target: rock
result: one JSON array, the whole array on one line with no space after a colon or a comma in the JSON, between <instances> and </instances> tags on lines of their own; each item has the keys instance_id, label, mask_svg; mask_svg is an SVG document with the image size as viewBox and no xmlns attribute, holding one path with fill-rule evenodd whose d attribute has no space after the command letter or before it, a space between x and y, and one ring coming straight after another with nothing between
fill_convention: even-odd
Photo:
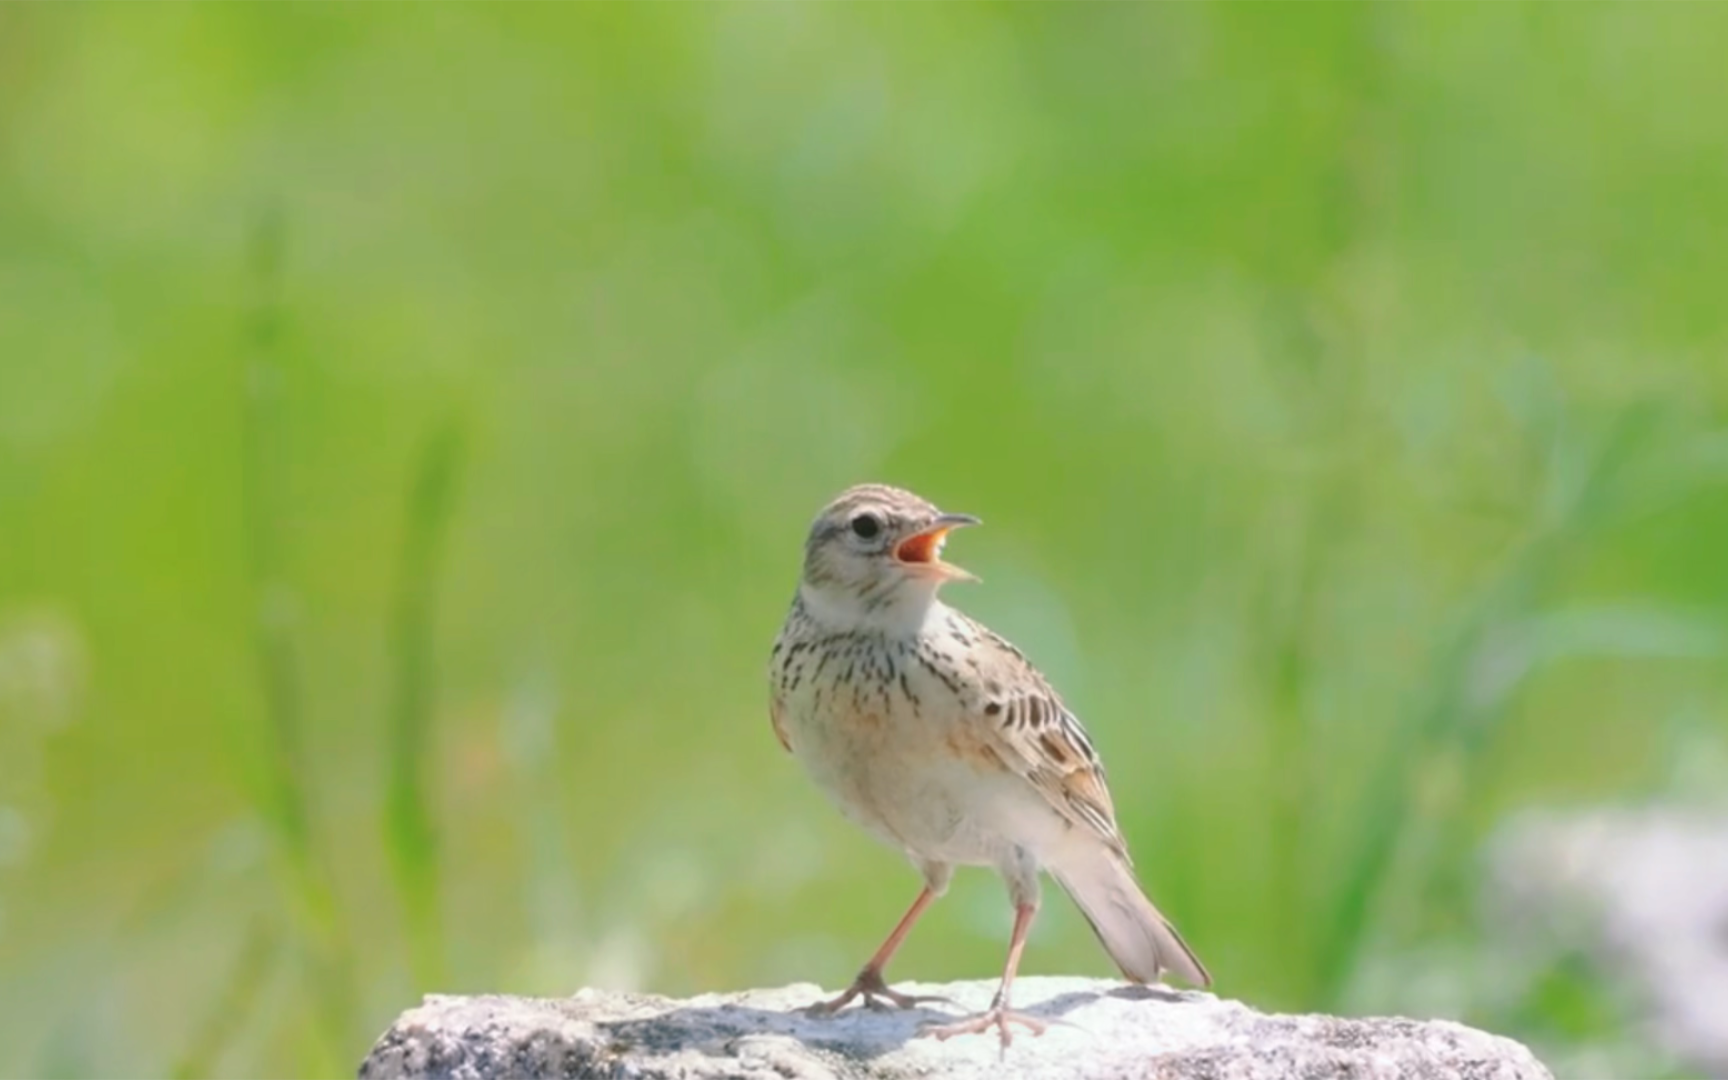
<instances>
[{"instance_id":1,"label":"rock","mask_svg":"<svg viewBox=\"0 0 1728 1080\"><path fill-rule=\"evenodd\" d=\"M1580 952L1592 957L1600 974L1630 994L1643 1018L1645 1034L1656 1047L1709 1076L1728 1076L1728 892L1728 812L1661 805L1638 808L1600 808L1570 812L1533 812L1507 825L1490 848L1489 923L1499 926L1510 943L1541 958Z\"/></svg>"},{"instance_id":2,"label":"rock","mask_svg":"<svg viewBox=\"0 0 1728 1080\"><path fill-rule=\"evenodd\" d=\"M1553 1080L1548 1070L1517 1042L1446 1021L1268 1014L1210 995L1087 979L1025 977L1016 983L1016 1000L1025 1011L1052 1021L1042 1037L1019 1031L1005 1054L994 1035L939 1040L917 1037L920 1025L950 1018L957 1010L880 1011L853 1007L833 1017L811 1017L800 1010L824 995L812 984L683 999L585 990L568 999L432 996L402 1015L379 1040L359 1070L361 1078L607 1078L611 1080L741 1078L765 1080L922 1077L1183 1078L1190 1080L1382 1080ZM949 996L967 1011L983 1008L995 990L993 981L940 985L896 984L904 992Z\"/></svg>"}]
</instances>

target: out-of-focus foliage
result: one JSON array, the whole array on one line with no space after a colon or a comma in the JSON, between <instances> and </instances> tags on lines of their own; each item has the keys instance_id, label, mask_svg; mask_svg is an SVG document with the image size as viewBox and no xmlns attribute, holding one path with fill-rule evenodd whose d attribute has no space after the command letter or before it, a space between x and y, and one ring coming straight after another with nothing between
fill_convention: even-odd
<instances>
[{"instance_id":1,"label":"out-of-focus foliage","mask_svg":"<svg viewBox=\"0 0 1728 1080\"><path fill-rule=\"evenodd\" d=\"M1230 993L1267 1007L1439 1010L1558 1047L1619 1038L1624 1018L1586 968L1507 989L1493 932L1475 919L1479 840L1513 807L1638 796L1665 785L1676 732L1723 738L1722 618L1728 603L1728 122L1723 113L1728 6L1506 5L10 5L0 8L0 1073L344 1073L391 1014L428 989L564 993L588 983L683 992L798 979L843 982L912 896L913 872L827 809L768 733L763 672L811 515L831 492L860 479L894 480L989 522L950 549L987 581L950 597L1022 644L1063 689L1100 744L1143 876ZM994 973L1008 920L999 885L975 871L926 920L890 974L934 979ZM1052 897L1025 969L1108 972L1081 919Z\"/></svg>"}]
</instances>

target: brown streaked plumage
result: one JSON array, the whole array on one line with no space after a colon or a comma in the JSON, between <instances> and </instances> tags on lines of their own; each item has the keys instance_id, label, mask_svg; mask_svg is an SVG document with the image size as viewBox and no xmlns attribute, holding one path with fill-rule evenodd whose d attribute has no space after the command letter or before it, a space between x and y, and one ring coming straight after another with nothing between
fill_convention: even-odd
<instances>
[{"instance_id":1,"label":"brown streaked plumage","mask_svg":"<svg viewBox=\"0 0 1728 1080\"><path fill-rule=\"evenodd\" d=\"M1004 877L1017 915L1002 983L989 1011L930 1032L940 1037L995 1028L1006 1047L1012 1021L1042 1032L1043 1023L1009 1008L1010 992L1020 953L1040 900L1039 873L1048 870L1071 895L1124 975L1137 982L1157 981L1167 970L1203 986L1211 982L1205 968L1139 888L1115 816L1102 764L1084 729L1037 669L1008 641L940 601L937 591L949 580L977 580L939 557L947 533L978 519L941 512L928 501L899 488L870 483L846 490L820 513L810 528L799 589L772 653L770 715L775 734L848 818L904 852L925 877L925 889L846 992L818 1007L831 1013L859 996L910 1006L918 1001L887 988L882 970L926 906L945 891L955 865L991 865Z\"/></svg>"}]
</instances>

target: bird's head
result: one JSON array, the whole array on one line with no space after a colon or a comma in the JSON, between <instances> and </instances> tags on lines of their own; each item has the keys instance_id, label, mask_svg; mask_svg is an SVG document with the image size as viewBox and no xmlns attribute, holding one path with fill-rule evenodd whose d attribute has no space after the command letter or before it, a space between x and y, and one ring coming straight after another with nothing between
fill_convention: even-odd
<instances>
[{"instance_id":1,"label":"bird's head","mask_svg":"<svg viewBox=\"0 0 1728 1080\"><path fill-rule=\"evenodd\" d=\"M806 544L801 590L808 602L835 616L865 622L894 622L897 616L927 608L944 582L977 580L974 575L940 558L949 531L980 522L974 516L941 512L933 504L909 491L876 483L851 487L829 503L813 521Z\"/></svg>"}]
</instances>

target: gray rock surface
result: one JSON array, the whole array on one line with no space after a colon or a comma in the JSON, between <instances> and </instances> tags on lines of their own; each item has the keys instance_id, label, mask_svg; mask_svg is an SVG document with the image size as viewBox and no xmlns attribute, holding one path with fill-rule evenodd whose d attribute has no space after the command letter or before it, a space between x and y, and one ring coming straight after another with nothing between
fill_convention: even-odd
<instances>
[{"instance_id":1,"label":"gray rock surface","mask_svg":"<svg viewBox=\"0 0 1728 1080\"><path fill-rule=\"evenodd\" d=\"M801 1010L824 995L811 984L682 999L585 990L568 999L432 996L406 1013L378 1040L359 1072L367 1080L406 1078L605 1077L614 1080L738 1078L777 1080L926 1077L1183 1078L1190 1080L1440 1080L1553 1080L1549 1071L1518 1043L1446 1021L1267 1014L1216 996L1088 979L1027 977L1016 983L1016 1004L1052 1023L1042 1037L1019 1032L1004 1056L994 1035L939 1040L918 1037L920 1025L950 1019L958 1010L879 1011L859 1008L818 1019ZM938 985L896 984L898 990L951 997L966 1011L984 1007L995 989L993 981Z\"/></svg>"}]
</instances>

